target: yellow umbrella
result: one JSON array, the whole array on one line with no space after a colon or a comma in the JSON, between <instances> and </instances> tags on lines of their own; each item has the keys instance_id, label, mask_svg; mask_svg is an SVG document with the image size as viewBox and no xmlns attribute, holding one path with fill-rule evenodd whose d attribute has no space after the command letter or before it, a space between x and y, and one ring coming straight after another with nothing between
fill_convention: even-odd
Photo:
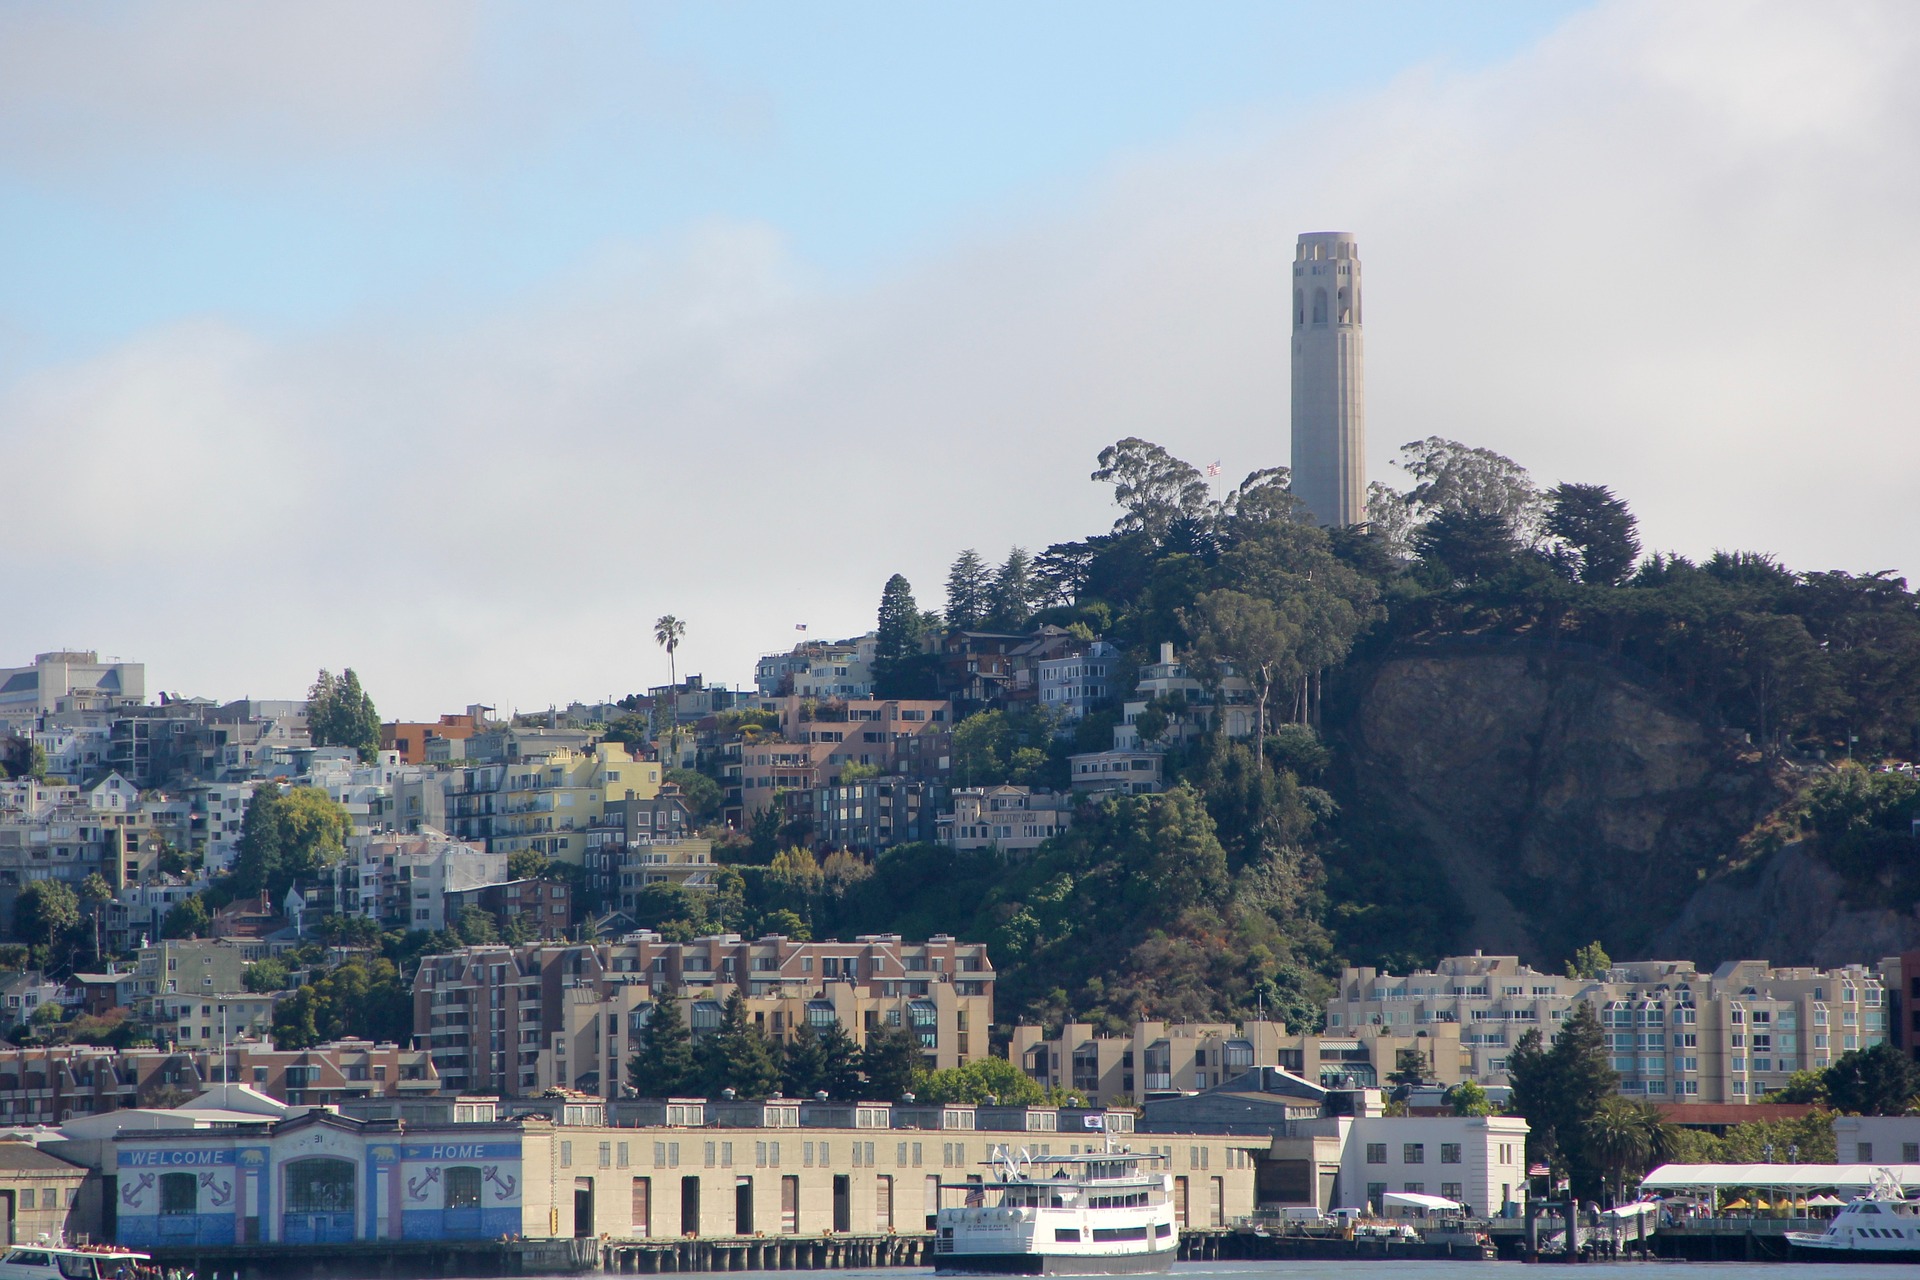
<instances>
[{"instance_id":1,"label":"yellow umbrella","mask_svg":"<svg viewBox=\"0 0 1920 1280\"><path fill-rule=\"evenodd\" d=\"M1740 1198L1728 1203L1723 1207L1727 1209L1744 1209L1750 1207L1748 1203L1744 1198Z\"/></svg>"},{"instance_id":2,"label":"yellow umbrella","mask_svg":"<svg viewBox=\"0 0 1920 1280\"><path fill-rule=\"evenodd\" d=\"M1758 1209L1768 1209L1772 1207L1765 1199L1756 1197L1752 1207Z\"/></svg>"}]
</instances>

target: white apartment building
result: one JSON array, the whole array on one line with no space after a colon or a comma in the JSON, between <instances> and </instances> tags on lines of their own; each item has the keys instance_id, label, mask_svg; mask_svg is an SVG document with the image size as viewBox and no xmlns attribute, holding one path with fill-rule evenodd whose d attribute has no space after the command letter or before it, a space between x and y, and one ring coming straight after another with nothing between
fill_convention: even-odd
<instances>
[{"instance_id":1,"label":"white apartment building","mask_svg":"<svg viewBox=\"0 0 1920 1280\"><path fill-rule=\"evenodd\" d=\"M1507 1056L1525 1030L1536 1027L1549 1042L1578 1000L1591 1005L1600 1021L1623 1092L1656 1100L1738 1103L1761 1099L1802 1068L1822 1069L1843 1053L1887 1039L1889 1006L1880 971L1859 964L1828 970L1771 967L1763 961L1726 962L1707 975L1685 961L1646 961L1615 964L1600 981L1540 973L1511 956L1476 955L1445 958L1432 970L1398 976L1352 967L1343 974L1339 992L1328 1004L1328 1034L1373 1027L1414 1028L1451 1022L1459 1027L1463 1074L1482 1083L1507 1084Z\"/></svg>"},{"instance_id":2,"label":"white apartment building","mask_svg":"<svg viewBox=\"0 0 1920 1280\"><path fill-rule=\"evenodd\" d=\"M1094 641L1084 652L1038 661L1035 665L1035 684L1039 705L1044 710L1056 713L1064 723L1081 719L1089 709L1111 698L1119 654L1116 647L1105 641Z\"/></svg>"},{"instance_id":3,"label":"white apartment building","mask_svg":"<svg viewBox=\"0 0 1920 1280\"><path fill-rule=\"evenodd\" d=\"M1069 759L1070 786L1076 791L1125 795L1156 793L1164 788L1164 752L1114 749L1110 751L1071 755ZM1126 726L1116 726L1116 738Z\"/></svg>"},{"instance_id":4,"label":"white apartment building","mask_svg":"<svg viewBox=\"0 0 1920 1280\"><path fill-rule=\"evenodd\" d=\"M1183 702L1189 710L1175 717L1160 742L1164 744L1184 741L1207 731L1215 714L1222 716L1228 737L1248 738L1255 730L1255 712L1251 682L1224 668L1216 690L1194 675L1187 664L1177 659L1173 643L1161 643L1159 661L1141 668L1134 698L1124 704L1122 723L1114 728L1114 749L1136 751L1143 747L1134 724L1155 698L1170 698Z\"/></svg>"},{"instance_id":5,"label":"white apartment building","mask_svg":"<svg viewBox=\"0 0 1920 1280\"><path fill-rule=\"evenodd\" d=\"M1004 852L1027 853L1072 826L1073 796L1020 786L1004 785L991 787L958 789L951 793L954 812L937 817L937 841L962 851L996 848Z\"/></svg>"},{"instance_id":6,"label":"white apartment building","mask_svg":"<svg viewBox=\"0 0 1920 1280\"><path fill-rule=\"evenodd\" d=\"M456 840L439 831L427 829L415 834L384 833L367 837L355 837L346 858L334 868L338 911L380 921L403 922L406 929L437 931L447 928L447 894L507 882L508 854Z\"/></svg>"},{"instance_id":7,"label":"white apartment building","mask_svg":"<svg viewBox=\"0 0 1920 1280\"><path fill-rule=\"evenodd\" d=\"M837 641L802 641L789 652L762 655L756 666L756 690L765 697L793 695L823 699L864 699L873 697L872 666L877 644L877 634Z\"/></svg>"},{"instance_id":8,"label":"white apartment building","mask_svg":"<svg viewBox=\"0 0 1920 1280\"><path fill-rule=\"evenodd\" d=\"M21 712L51 713L63 709L63 702L97 700L112 703L145 701L145 669L142 663L113 660L102 662L96 651L55 651L36 655L32 664L16 668L0 667L0 713Z\"/></svg>"}]
</instances>

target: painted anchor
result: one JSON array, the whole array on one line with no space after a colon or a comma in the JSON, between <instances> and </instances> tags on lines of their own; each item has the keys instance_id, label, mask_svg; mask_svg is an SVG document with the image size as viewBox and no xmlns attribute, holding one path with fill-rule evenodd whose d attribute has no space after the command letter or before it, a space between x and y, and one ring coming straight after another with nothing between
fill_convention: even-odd
<instances>
[{"instance_id":1,"label":"painted anchor","mask_svg":"<svg viewBox=\"0 0 1920 1280\"><path fill-rule=\"evenodd\" d=\"M210 1191L210 1202L213 1207L223 1207L230 1203L232 1194L231 1184L216 1180L216 1175L211 1172L201 1172L199 1182L199 1186Z\"/></svg>"},{"instance_id":2,"label":"painted anchor","mask_svg":"<svg viewBox=\"0 0 1920 1280\"><path fill-rule=\"evenodd\" d=\"M122 1188L121 1195L123 1202L129 1206L136 1205L141 1195L155 1185L156 1175L150 1172L141 1174L137 1182L133 1184Z\"/></svg>"},{"instance_id":3,"label":"painted anchor","mask_svg":"<svg viewBox=\"0 0 1920 1280\"><path fill-rule=\"evenodd\" d=\"M441 1171L438 1167L431 1167L425 1170L423 1177L409 1178L407 1182L408 1199L419 1201L427 1199L425 1187L440 1181Z\"/></svg>"},{"instance_id":4,"label":"painted anchor","mask_svg":"<svg viewBox=\"0 0 1920 1280\"><path fill-rule=\"evenodd\" d=\"M498 1165L491 1165L483 1167L483 1181L495 1184L498 1199L503 1201L511 1199L517 1189L517 1180L511 1175L502 1175Z\"/></svg>"}]
</instances>

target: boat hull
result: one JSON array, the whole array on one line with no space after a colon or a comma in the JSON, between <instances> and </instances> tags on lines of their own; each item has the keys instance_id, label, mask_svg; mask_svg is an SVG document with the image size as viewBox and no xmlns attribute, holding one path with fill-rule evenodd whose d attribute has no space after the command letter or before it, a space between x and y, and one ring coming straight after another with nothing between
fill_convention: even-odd
<instances>
[{"instance_id":1,"label":"boat hull","mask_svg":"<svg viewBox=\"0 0 1920 1280\"><path fill-rule=\"evenodd\" d=\"M935 1275L1128 1275L1165 1273L1170 1270L1177 1255L1178 1249L1169 1248L1150 1252L1106 1255L1054 1255L1030 1253L937 1254L934 1265Z\"/></svg>"},{"instance_id":2,"label":"boat hull","mask_svg":"<svg viewBox=\"0 0 1920 1280\"><path fill-rule=\"evenodd\" d=\"M1794 1233L1789 1233L1787 1239L1791 1254L1796 1260L1870 1264L1912 1264L1920 1261L1920 1248L1883 1249L1841 1245L1819 1244L1794 1238Z\"/></svg>"}]
</instances>

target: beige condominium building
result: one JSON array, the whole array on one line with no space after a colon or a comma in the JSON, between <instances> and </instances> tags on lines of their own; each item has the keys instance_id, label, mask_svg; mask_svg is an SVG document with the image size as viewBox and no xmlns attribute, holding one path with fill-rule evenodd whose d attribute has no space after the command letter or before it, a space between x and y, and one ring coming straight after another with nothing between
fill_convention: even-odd
<instances>
[{"instance_id":1,"label":"beige condominium building","mask_svg":"<svg viewBox=\"0 0 1920 1280\"><path fill-rule=\"evenodd\" d=\"M915 944L894 935L869 935L847 942L796 942L776 935L752 941L725 934L679 944L642 930L610 943L479 946L423 959L414 984L415 1043L430 1050L437 1070L451 1089L525 1096L558 1085L612 1098L622 1094L626 1066L662 993L672 991L695 1037L716 1028L729 995L741 991L751 1019L776 1040L788 1040L804 1026L840 1025L861 1045L870 1033L904 1027L918 1036L928 1068L948 1068L987 1055L995 976L984 945L961 943L943 934Z\"/></svg>"},{"instance_id":2,"label":"beige condominium building","mask_svg":"<svg viewBox=\"0 0 1920 1280\"><path fill-rule=\"evenodd\" d=\"M1009 1051L1011 1059L1036 1082L1080 1093L1093 1105L1121 1105L1161 1093L1189 1093L1215 1088L1257 1067L1277 1067L1328 1088L1378 1088L1402 1071L1450 1084L1462 1079L1457 1027L1441 1024L1403 1033L1383 1025L1340 1034L1289 1033L1283 1023L1251 1020L1242 1024L1141 1021L1125 1034L1100 1037L1088 1023L1066 1023L1055 1036L1032 1024L1015 1027Z\"/></svg>"},{"instance_id":3,"label":"beige condominium building","mask_svg":"<svg viewBox=\"0 0 1920 1280\"><path fill-rule=\"evenodd\" d=\"M1604 1032L1611 1064L1621 1074L1621 1091L1658 1101L1736 1103L1752 1101L1782 1087L1794 1070L1824 1068L1845 1052L1869 1047L1889 1037L1889 1004L1881 968L1858 964L1828 969L1771 966L1760 960L1726 962L1705 974L1686 961L1643 961L1615 964L1598 980L1538 972L1514 957L1477 954L1444 959L1432 969L1396 976L1368 968L1348 968L1327 1011L1328 1035L1390 1029L1396 1032L1457 1028L1462 1076L1484 1083L1507 1083L1508 1055L1526 1029L1537 1028L1550 1041L1578 1001L1592 1006Z\"/></svg>"}]
</instances>

